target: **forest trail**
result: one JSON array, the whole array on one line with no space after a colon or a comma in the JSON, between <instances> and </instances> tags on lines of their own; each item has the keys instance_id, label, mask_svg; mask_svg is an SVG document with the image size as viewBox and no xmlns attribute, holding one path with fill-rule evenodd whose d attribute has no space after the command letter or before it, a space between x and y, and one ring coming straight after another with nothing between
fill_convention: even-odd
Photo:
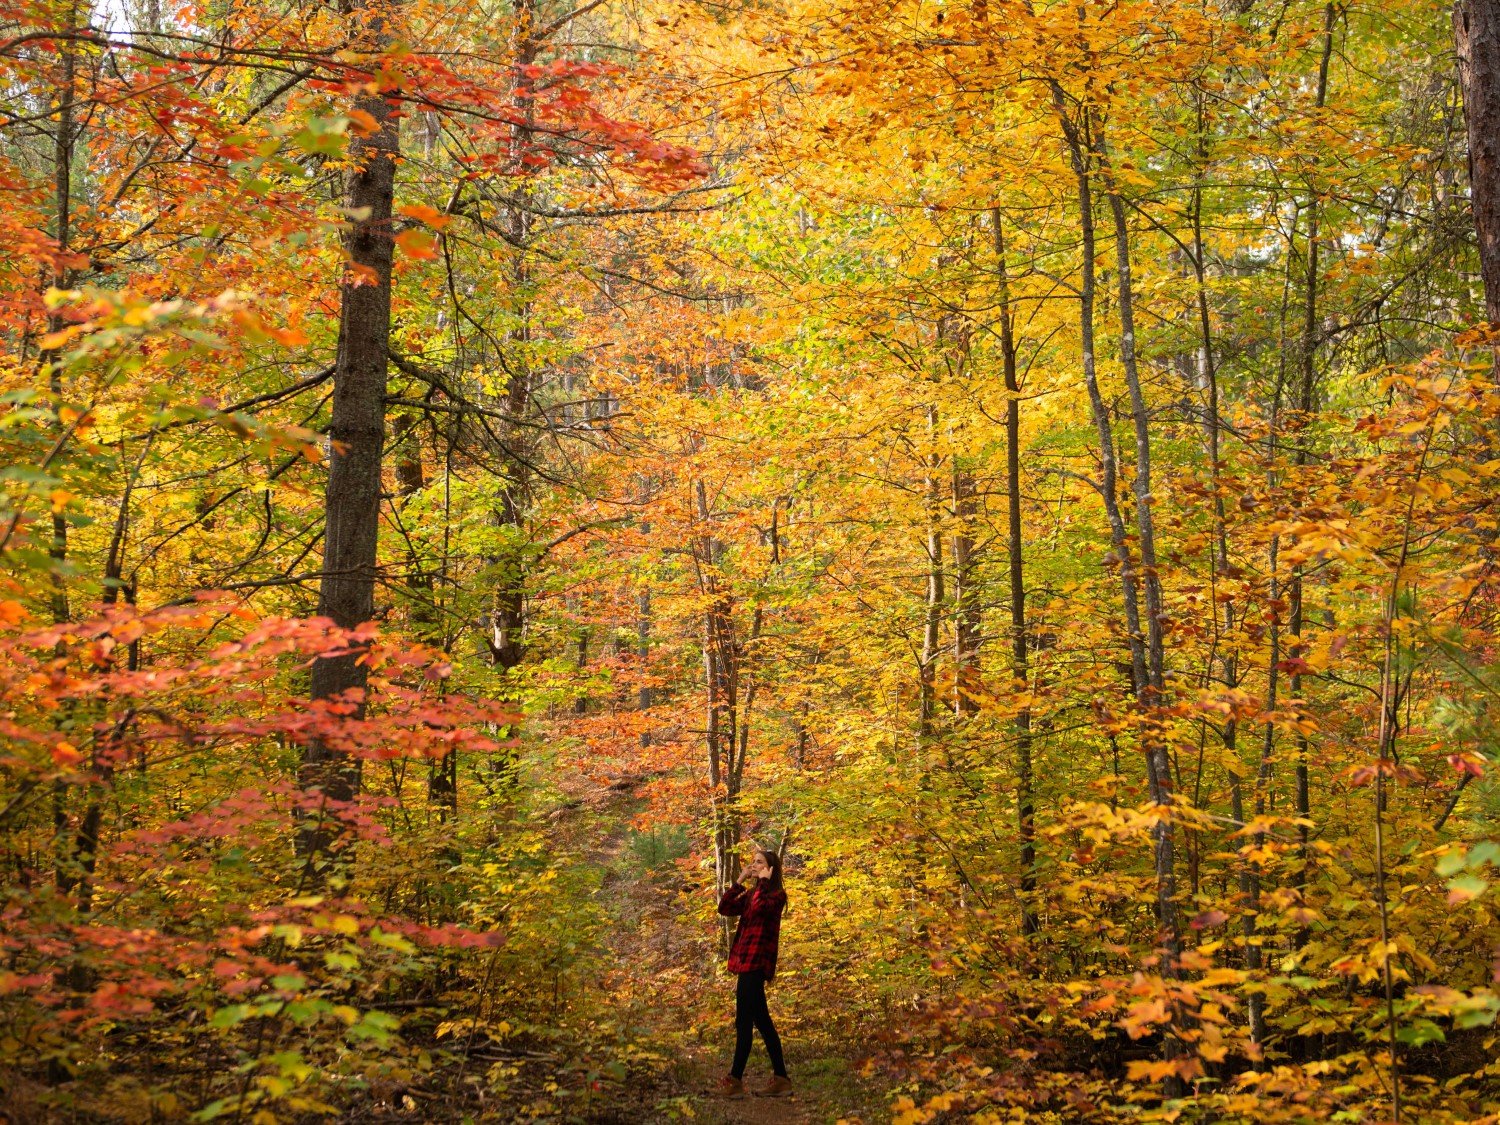
<instances>
[{"instance_id":1,"label":"forest trail","mask_svg":"<svg viewBox=\"0 0 1500 1125\"><path fill-rule=\"evenodd\" d=\"M746 1077L747 1095L741 1099L721 1099L711 1092L725 1070L733 1044L731 983L717 975L711 962L720 955L690 915L687 895L706 891L681 879L670 865L641 862L636 850L641 838L631 830L630 819L643 804L635 792L647 778L626 771L564 785L567 804L553 813L559 840L579 849L590 866L604 872L600 893L612 921L607 944L617 972L687 973L694 979L693 1004L665 1004L655 1008L655 1021L642 1029L643 1045L667 1062L651 1077L648 1095L637 1099L636 1113L649 1104L648 1116L638 1118L622 1105L620 1120L663 1121L684 1119L709 1125L854 1125L876 1120L884 1099L855 1076L855 1062L840 1045L821 1041L813 1028L782 1025L795 1090L788 1098L760 1098L751 1093L770 1078L763 1045L757 1036Z\"/></svg>"},{"instance_id":2,"label":"forest trail","mask_svg":"<svg viewBox=\"0 0 1500 1125\"><path fill-rule=\"evenodd\" d=\"M709 1122L721 1121L726 1125L808 1125L824 1119L816 1116L814 1107L807 1104L801 1096L780 1099L759 1098L752 1096L739 1100L728 1100L714 1103L712 1110L723 1116L716 1118L710 1115L705 1115Z\"/></svg>"}]
</instances>

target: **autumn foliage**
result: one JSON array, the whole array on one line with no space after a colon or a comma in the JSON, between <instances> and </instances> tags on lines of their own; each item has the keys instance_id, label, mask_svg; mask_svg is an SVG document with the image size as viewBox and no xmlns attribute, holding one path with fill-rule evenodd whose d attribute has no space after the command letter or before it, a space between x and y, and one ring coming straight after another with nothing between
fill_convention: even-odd
<instances>
[{"instance_id":1,"label":"autumn foliage","mask_svg":"<svg viewBox=\"0 0 1500 1125\"><path fill-rule=\"evenodd\" d=\"M751 841L783 852L791 901L772 1006L800 1076L838 1072L845 1086L798 1086L830 1120L959 1121L1485 1122L1498 1119L1495 768L1500 721L1500 395L1484 280L1499 266L1486 159L1468 159L1500 14L1463 0L1458 25L1444 4L784 0L730 7L691 2L92 5L83 0L6 0L0 16L0 1113L27 1120L676 1120L709 1112L684 1078L727 1054L726 982L713 893L737 877Z\"/></svg>"}]
</instances>

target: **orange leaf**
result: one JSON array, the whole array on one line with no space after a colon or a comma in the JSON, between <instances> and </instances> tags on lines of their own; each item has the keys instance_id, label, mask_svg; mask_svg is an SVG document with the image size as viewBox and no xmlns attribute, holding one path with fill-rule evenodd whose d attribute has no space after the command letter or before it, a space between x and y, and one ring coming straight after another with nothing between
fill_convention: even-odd
<instances>
[{"instance_id":1,"label":"orange leaf","mask_svg":"<svg viewBox=\"0 0 1500 1125\"><path fill-rule=\"evenodd\" d=\"M441 230L452 221L452 217L442 213L427 205L417 204L401 206L397 209L399 214L417 220L436 230Z\"/></svg>"},{"instance_id":2,"label":"orange leaf","mask_svg":"<svg viewBox=\"0 0 1500 1125\"><path fill-rule=\"evenodd\" d=\"M267 329L267 334L277 341L288 347L304 345L308 342L308 337L297 328L279 329Z\"/></svg>"},{"instance_id":3,"label":"orange leaf","mask_svg":"<svg viewBox=\"0 0 1500 1125\"><path fill-rule=\"evenodd\" d=\"M51 753L53 759L56 764L64 767L73 765L82 759L83 755L73 746L69 743L64 741L57 744L52 748Z\"/></svg>"},{"instance_id":4,"label":"orange leaf","mask_svg":"<svg viewBox=\"0 0 1500 1125\"><path fill-rule=\"evenodd\" d=\"M435 247L435 239L432 233L425 230L415 229L402 232L396 239L397 246L409 257L415 259L434 259L438 256Z\"/></svg>"},{"instance_id":5,"label":"orange leaf","mask_svg":"<svg viewBox=\"0 0 1500 1125\"><path fill-rule=\"evenodd\" d=\"M379 273L373 267L350 261L349 268L352 284L356 287L363 285L378 285L380 280Z\"/></svg>"},{"instance_id":6,"label":"orange leaf","mask_svg":"<svg viewBox=\"0 0 1500 1125\"><path fill-rule=\"evenodd\" d=\"M380 125L373 115L364 110L354 109L349 111L346 115L350 120L353 131L358 135L364 137L370 136L379 131Z\"/></svg>"},{"instance_id":7,"label":"orange leaf","mask_svg":"<svg viewBox=\"0 0 1500 1125\"><path fill-rule=\"evenodd\" d=\"M83 331L85 326L80 324L70 326L61 330L42 336L39 342L40 348L45 351L58 349L67 343L73 338Z\"/></svg>"}]
</instances>

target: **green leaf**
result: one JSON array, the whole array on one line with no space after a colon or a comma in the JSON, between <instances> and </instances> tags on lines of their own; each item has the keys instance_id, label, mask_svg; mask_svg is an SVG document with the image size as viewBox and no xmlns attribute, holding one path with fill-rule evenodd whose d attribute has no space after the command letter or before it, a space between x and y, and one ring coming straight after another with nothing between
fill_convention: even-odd
<instances>
[{"instance_id":1,"label":"green leaf","mask_svg":"<svg viewBox=\"0 0 1500 1125\"><path fill-rule=\"evenodd\" d=\"M1397 1032L1397 1039L1410 1046L1419 1047L1431 1042L1445 1042L1445 1036L1441 1028L1429 1020L1421 1019L1408 1026L1400 1028Z\"/></svg>"},{"instance_id":2,"label":"green leaf","mask_svg":"<svg viewBox=\"0 0 1500 1125\"><path fill-rule=\"evenodd\" d=\"M1483 1026L1490 1026L1494 1024L1497 1013L1495 1007L1483 1007L1471 1009L1462 1010L1454 1014L1453 1022L1455 1029L1465 1030Z\"/></svg>"},{"instance_id":3,"label":"green leaf","mask_svg":"<svg viewBox=\"0 0 1500 1125\"><path fill-rule=\"evenodd\" d=\"M1472 900L1482 895L1489 885L1489 881L1473 874L1465 874L1449 881L1447 885L1450 892L1449 899L1450 903L1459 903Z\"/></svg>"},{"instance_id":4,"label":"green leaf","mask_svg":"<svg viewBox=\"0 0 1500 1125\"><path fill-rule=\"evenodd\" d=\"M1486 863L1493 863L1500 867L1500 844L1492 840L1487 840L1478 844L1469 851L1467 862L1468 869L1477 871Z\"/></svg>"},{"instance_id":5,"label":"green leaf","mask_svg":"<svg viewBox=\"0 0 1500 1125\"><path fill-rule=\"evenodd\" d=\"M1439 877L1446 878L1453 876L1464 868L1467 864L1467 852L1460 847L1445 853L1438 858L1435 867L1436 872Z\"/></svg>"},{"instance_id":6,"label":"green leaf","mask_svg":"<svg viewBox=\"0 0 1500 1125\"><path fill-rule=\"evenodd\" d=\"M224 1007L217 1010L209 1021L209 1026L220 1029L226 1029L235 1025L242 1021L252 1014L252 1010L249 1004L240 1003Z\"/></svg>"}]
</instances>

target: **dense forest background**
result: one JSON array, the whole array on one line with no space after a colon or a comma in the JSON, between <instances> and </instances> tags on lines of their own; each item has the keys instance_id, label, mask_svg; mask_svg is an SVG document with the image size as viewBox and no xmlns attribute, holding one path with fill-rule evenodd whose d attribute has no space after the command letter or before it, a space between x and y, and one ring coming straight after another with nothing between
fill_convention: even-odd
<instances>
[{"instance_id":1,"label":"dense forest background","mask_svg":"<svg viewBox=\"0 0 1500 1125\"><path fill-rule=\"evenodd\" d=\"M0 1116L13 1121L604 1121L1343 1122L1500 1121L1495 873L1500 866L1500 399L1490 322L1500 324L1500 2L1428 0L860 0L339 0L0 0ZM717 1109L698 1095L727 1061L729 985L714 893L736 878L753 842L785 856L790 900L773 1000L799 1092L791 1106Z\"/></svg>"}]
</instances>

